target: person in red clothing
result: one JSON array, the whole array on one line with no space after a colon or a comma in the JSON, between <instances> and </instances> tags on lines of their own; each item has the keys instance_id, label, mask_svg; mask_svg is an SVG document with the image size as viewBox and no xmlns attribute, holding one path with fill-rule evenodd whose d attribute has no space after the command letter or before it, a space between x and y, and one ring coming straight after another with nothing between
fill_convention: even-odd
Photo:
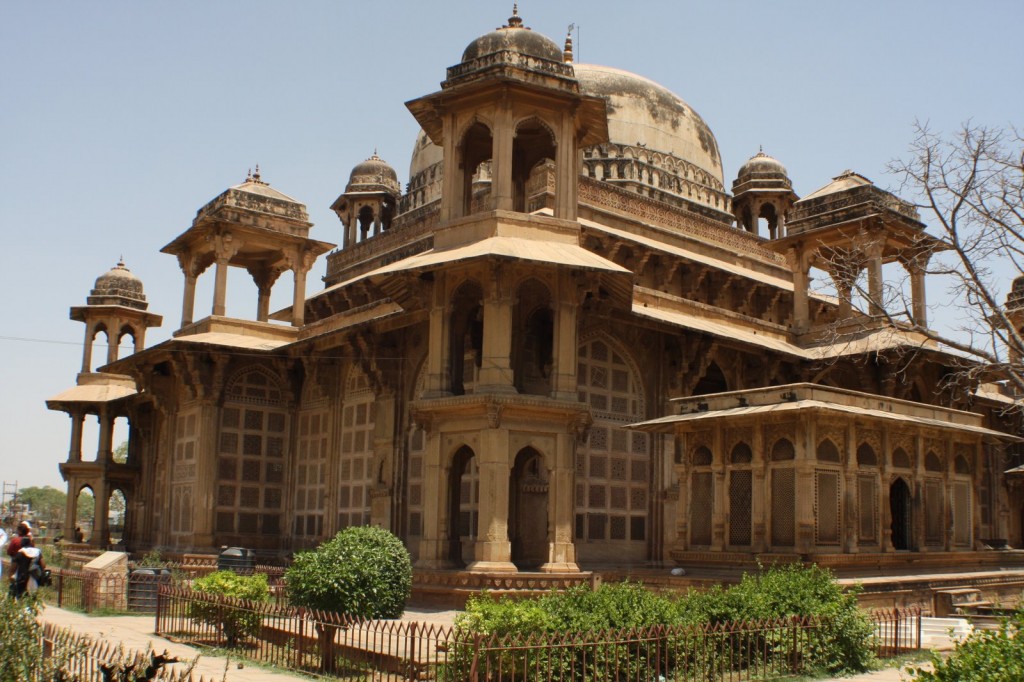
<instances>
[{"instance_id":1,"label":"person in red clothing","mask_svg":"<svg viewBox=\"0 0 1024 682\"><path fill-rule=\"evenodd\" d=\"M23 538L27 537L31 538L31 525L26 521L21 521L17 528L17 534L11 539L6 548L6 553L11 559L11 579L13 579L14 569L14 559L22 548Z\"/></svg>"},{"instance_id":2,"label":"person in red clothing","mask_svg":"<svg viewBox=\"0 0 1024 682\"><path fill-rule=\"evenodd\" d=\"M7 555L13 559L18 553L22 546L22 539L27 536L31 538L31 525L26 521L22 521L17 528L17 535L10 540L6 550Z\"/></svg>"}]
</instances>

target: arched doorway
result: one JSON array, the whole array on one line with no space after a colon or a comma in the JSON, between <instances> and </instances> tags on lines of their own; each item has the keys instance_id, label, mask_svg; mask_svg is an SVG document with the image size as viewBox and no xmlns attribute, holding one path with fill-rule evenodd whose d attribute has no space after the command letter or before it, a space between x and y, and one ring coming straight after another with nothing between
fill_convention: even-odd
<instances>
[{"instance_id":1,"label":"arched doorway","mask_svg":"<svg viewBox=\"0 0 1024 682\"><path fill-rule=\"evenodd\" d=\"M892 484L890 488L891 538L892 545L895 550L911 550L912 525L911 520L911 493L907 484L902 478L898 478Z\"/></svg>"},{"instance_id":2,"label":"arched doorway","mask_svg":"<svg viewBox=\"0 0 1024 682\"><path fill-rule=\"evenodd\" d=\"M474 559L477 524L477 509L479 492L474 453L468 446L463 446L454 454L449 472L448 501L449 507L448 530L448 558L456 567L464 567Z\"/></svg>"},{"instance_id":3,"label":"arched doorway","mask_svg":"<svg viewBox=\"0 0 1024 682\"><path fill-rule=\"evenodd\" d=\"M510 481L509 509L509 536L511 544L512 561L519 569L535 569L548 560L548 482L542 456L533 448L525 448L517 454Z\"/></svg>"}]
</instances>

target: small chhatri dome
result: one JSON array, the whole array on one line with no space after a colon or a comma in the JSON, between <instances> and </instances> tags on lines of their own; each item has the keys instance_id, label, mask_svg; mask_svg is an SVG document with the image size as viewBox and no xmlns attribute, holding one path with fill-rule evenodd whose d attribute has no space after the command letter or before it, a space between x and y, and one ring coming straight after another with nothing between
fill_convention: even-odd
<instances>
[{"instance_id":1,"label":"small chhatri dome","mask_svg":"<svg viewBox=\"0 0 1024 682\"><path fill-rule=\"evenodd\" d=\"M516 3L507 24L472 41L464 50L461 61L465 63L498 52L509 51L550 61L563 62L563 50L554 41L524 25Z\"/></svg>"},{"instance_id":2,"label":"small chhatri dome","mask_svg":"<svg viewBox=\"0 0 1024 682\"><path fill-rule=\"evenodd\" d=\"M373 191L385 191L396 194L400 193L400 186L395 169L377 155L376 149L372 156L355 166L351 172L349 181L346 187L346 192Z\"/></svg>"},{"instance_id":3,"label":"small chhatri dome","mask_svg":"<svg viewBox=\"0 0 1024 682\"><path fill-rule=\"evenodd\" d=\"M764 153L762 148L741 167L732 185L734 196L749 190L762 191L792 191L792 184L784 165L776 159Z\"/></svg>"},{"instance_id":4,"label":"small chhatri dome","mask_svg":"<svg viewBox=\"0 0 1024 682\"><path fill-rule=\"evenodd\" d=\"M764 153L762 148L741 167L738 174L741 178L746 175L765 174L774 174L788 177L787 171L783 164L776 159Z\"/></svg>"},{"instance_id":5,"label":"small chhatri dome","mask_svg":"<svg viewBox=\"0 0 1024 682\"><path fill-rule=\"evenodd\" d=\"M87 299L88 305L120 305L144 310L148 305L144 294L142 281L129 270L121 258L116 266L96 279L94 287Z\"/></svg>"}]
</instances>

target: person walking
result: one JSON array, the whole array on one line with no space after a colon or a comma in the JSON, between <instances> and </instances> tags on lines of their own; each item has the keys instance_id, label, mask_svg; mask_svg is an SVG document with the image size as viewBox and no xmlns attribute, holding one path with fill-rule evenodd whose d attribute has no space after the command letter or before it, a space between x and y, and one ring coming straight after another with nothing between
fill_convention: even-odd
<instances>
[{"instance_id":1,"label":"person walking","mask_svg":"<svg viewBox=\"0 0 1024 682\"><path fill-rule=\"evenodd\" d=\"M41 550L35 547L31 535L22 536L19 550L13 558L12 562L14 577L10 590L11 595L16 598L20 598L26 594L34 594L44 581L45 563L43 559Z\"/></svg>"}]
</instances>

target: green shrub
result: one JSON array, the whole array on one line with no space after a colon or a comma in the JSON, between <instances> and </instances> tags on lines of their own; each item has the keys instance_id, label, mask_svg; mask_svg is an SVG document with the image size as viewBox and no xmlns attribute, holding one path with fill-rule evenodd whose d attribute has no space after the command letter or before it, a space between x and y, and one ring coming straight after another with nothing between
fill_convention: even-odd
<instances>
[{"instance_id":1,"label":"green shrub","mask_svg":"<svg viewBox=\"0 0 1024 682\"><path fill-rule=\"evenodd\" d=\"M349 527L314 550L298 553L285 575L289 600L293 605L337 612L364 618L396 618L401 616L411 591L412 569L410 556L402 543L396 536L384 529L376 527Z\"/></svg>"},{"instance_id":2,"label":"green shrub","mask_svg":"<svg viewBox=\"0 0 1024 682\"><path fill-rule=\"evenodd\" d=\"M1019 682L1024 679L1024 637L1020 634L1024 626L1024 610L1018 610L1013 617L1002 623L998 630L982 630L976 631L956 645L952 653L944 659L941 655L933 653L931 659L932 671L915 668L910 670L917 682Z\"/></svg>"},{"instance_id":3,"label":"green shrub","mask_svg":"<svg viewBox=\"0 0 1024 682\"><path fill-rule=\"evenodd\" d=\"M243 637L258 634L262 624L262 614L258 612L226 607L215 603L193 602L190 607L190 617L199 622L215 626L227 641L227 647L235 647ZM240 575L230 571L217 571L194 581L192 588L195 592L260 602L269 602L270 593L266 574Z\"/></svg>"},{"instance_id":4,"label":"green shrub","mask_svg":"<svg viewBox=\"0 0 1024 682\"><path fill-rule=\"evenodd\" d=\"M532 600L513 601L507 598L496 602L486 595L472 599L455 623L465 634L519 638L525 642L529 635L584 632L612 629L644 629L656 626L674 626L661 644L658 658L666 667L658 673L668 675L673 667L686 667L689 671L703 670L713 677L740 660L757 668L779 659L792 663L793 630L766 631L757 635L738 636L719 630L708 634L682 626L709 626L741 621L812 617L823 620L822 628L801 632L796 661L802 669L840 673L866 670L873 662L872 623L857 606L856 591L844 592L828 571L815 567L791 566L764 570L727 589L719 587L672 598L656 594L635 583L607 584L593 590L586 585ZM595 647L572 646L550 651L500 650L489 662L493 669L543 670L545 675L565 675L571 662L573 675L596 676L603 665L622 671L625 664L639 674L654 656L653 643ZM456 650L448 660L456 669L468 651Z\"/></svg>"},{"instance_id":5,"label":"green shrub","mask_svg":"<svg viewBox=\"0 0 1024 682\"><path fill-rule=\"evenodd\" d=\"M43 649L43 627L37 619L40 604L34 596L28 595L18 600L10 598L4 589L0 599L0 680L57 680L61 670L72 658L82 654L83 646L74 643L56 647L48 652Z\"/></svg>"}]
</instances>

